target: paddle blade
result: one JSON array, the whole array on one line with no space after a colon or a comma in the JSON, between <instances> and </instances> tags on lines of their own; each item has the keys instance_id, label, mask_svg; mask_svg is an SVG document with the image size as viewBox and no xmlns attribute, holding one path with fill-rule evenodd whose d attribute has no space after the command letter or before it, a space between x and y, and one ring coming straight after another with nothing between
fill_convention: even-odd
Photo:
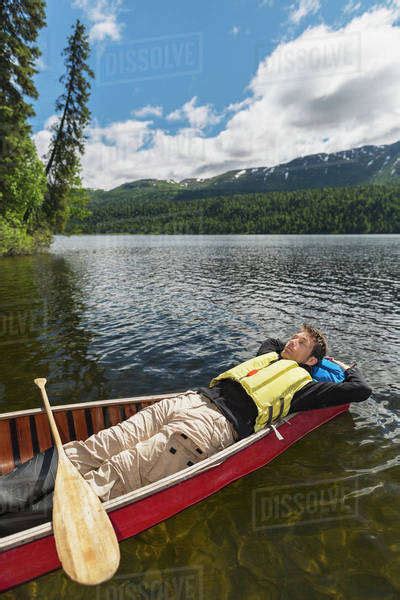
<instances>
[{"instance_id":1,"label":"paddle blade","mask_svg":"<svg viewBox=\"0 0 400 600\"><path fill-rule=\"evenodd\" d=\"M111 578L117 570L120 559L119 545L115 532L107 514L100 500L89 485L83 478L69 460L64 453L60 453L54 493L53 508L53 528L58 555L64 569L71 579L85 585L95 585L103 582Z\"/></svg>"}]
</instances>

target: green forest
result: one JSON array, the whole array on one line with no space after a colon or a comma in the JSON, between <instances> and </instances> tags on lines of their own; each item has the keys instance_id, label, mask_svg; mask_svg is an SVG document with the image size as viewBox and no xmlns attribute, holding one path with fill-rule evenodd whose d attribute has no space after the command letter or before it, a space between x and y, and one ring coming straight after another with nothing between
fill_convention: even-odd
<instances>
[{"instance_id":1,"label":"green forest","mask_svg":"<svg viewBox=\"0 0 400 600\"><path fill-rule=\"evenodd\" d=\"M39 32L46 24L45 3L41 0L32 0L28 2L16 2L12 0L2 0L0 7L1 32L0 37L0 256L31 253L48 247L54 233L62 232L71 215L83 215L88 197L81 184L80 171L80 158L84 150L84 130L90 119L90 113L87 107L90 91L89 79L94 76L87 63L90 51L87 34L84 26L78 19L74 25L63 52L65 71L59 78L64 92L55 100L55 111L57 118L52 129L52 136L47 156L39 157L31 137L32 133L29 119L35 114L32 102L38 98L33 76L38 72L37 61L41 54L36 42Z\"/></svg>"},{"instance_id":2,"label":"green forest","mask_svg":"<svg viewBox=\"0 0 400 600\"><path fill-rule=\"evenodd\" d=\"M120 190L114 197L105 192L93 192L88 208L91 214L83 219L72 218L68 227L69 233L124 233L147 234L260 234L375 233L400 233L400 186L366 185L354 187L316 189L299 191L244 194L197 199L182 199L167 191L156 194L142 190L142 194L124 193Z\"/></svg>"}]
</instances>

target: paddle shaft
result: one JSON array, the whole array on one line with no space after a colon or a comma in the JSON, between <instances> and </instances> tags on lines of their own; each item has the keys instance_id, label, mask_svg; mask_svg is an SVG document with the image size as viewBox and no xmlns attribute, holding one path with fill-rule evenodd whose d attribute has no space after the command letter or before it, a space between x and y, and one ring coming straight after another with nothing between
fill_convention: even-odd
<instances>
[{"instance_id":1,"label":"paddle shaft","mask_svg":"<svg viewBox=\"0 0 400 600\"><path fill-rule=\"evenodd\" d=\"M56 447L60 454L63 452L63 447L59 433L49 401L45 387L46 379L38 378L40 379L35 379L35 383L40 389L42 396L44 404L45 409L49 420L50 426L55 443Z\"/></svg>"}]
</instances>

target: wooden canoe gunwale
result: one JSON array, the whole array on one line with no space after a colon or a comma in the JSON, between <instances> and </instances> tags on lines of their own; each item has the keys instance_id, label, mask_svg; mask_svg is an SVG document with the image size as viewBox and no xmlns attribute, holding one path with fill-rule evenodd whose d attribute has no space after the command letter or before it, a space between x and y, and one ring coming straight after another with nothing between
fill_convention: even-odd
<instances>
[{"instance_id":1,"label":"wooden canoe gunwale","mask_svg":"<svg viewBox=\"0 0 400 600\"><path fill-rule=\"evenodd\" d=\"M53 411L63 444L73 440L84 440L104 429L115 425L132 416L142 409L162 400L173 397L184 392L172 392L165 394L140 396L70 404L57 405L53 407ZM19 464L28 460L38 453L45 451L53 445L48 419L44 410L40 407L4 413L0 414L0 476L12 471Z\"/></svg>"},{"instance_id":2,"label":"wooden canoe gunwale","mask_svg":"<svg viewBox=\"0 0 400 600\"><path fill-rule=\"evenodd\" d=\"M163 399L173 397L179 394L182 394L186 392L175 392L177 393L172 393L149 396L140 396L89 402L60 405L52 406L52 412L59 412L65 410L73 410L106 406L130 404L148 402L153 403ZM5 413L0 413L0 420L8 419L23 416L29 416L46 412L42 406L38 408L28 409Z\"/></svg>"}]
</instances>

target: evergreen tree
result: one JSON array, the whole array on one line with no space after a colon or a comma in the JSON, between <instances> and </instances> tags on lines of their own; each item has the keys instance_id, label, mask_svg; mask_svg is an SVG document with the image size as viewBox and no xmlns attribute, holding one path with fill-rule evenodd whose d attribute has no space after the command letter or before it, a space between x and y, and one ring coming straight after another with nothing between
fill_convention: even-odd
<instances>
[{"instance_id":1,"label":"evergreen tree","mask_svg":"<svg viewBox=\"0 0 400 600\"><path fill-rule=\"evenodd\" d=\"M0 5L0 216L13 211L13 195L10 191L10 185L15 186L15 176L24 163L27 156L31 156L32 149L29 145L28 139L31 130L27 119L34 115L34 110L29 102L29 98L35 99L38 95L32 79L36 72L35 63L40 54L36 41L39 30L45 25L45 5L43 0L1 0Z\"/></svg>"},{"instance_id":2,"label":"evergreen tree","mask_svg":"<svg viewBox=\"0 0 400 600\"><path fill-rule=\"evenodd\" d=\"M80 157L84 154L85 128L90 119L90 112L87 105L90 94L90 83L88 78L95 77L87 62L90 51L88 39L84 25L77 19L73 33L68 39L68 45L64 50L66 73L60 78L60 82L65 86L65 90L56 102L56 112L61 115L53 128L53 135L48 154L48 162L46 168L46 174L48 178L48 190L45 203L45 210L49 221L54 231L62 232L71 213L81 209L86 199L86 195L81 186L80 173L81 168Z\"/></svg>"}]
</instances>

